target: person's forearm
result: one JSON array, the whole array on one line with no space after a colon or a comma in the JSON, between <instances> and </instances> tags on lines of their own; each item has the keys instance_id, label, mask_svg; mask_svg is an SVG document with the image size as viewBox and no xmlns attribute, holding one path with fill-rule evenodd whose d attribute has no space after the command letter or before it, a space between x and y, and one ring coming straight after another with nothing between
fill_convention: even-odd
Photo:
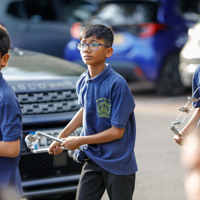
<instances>
[{"instance_id":1,"label":"person's forearm","mask_svg":"<svg viewBox=\"0 0 200 200\"><path fill-rule=\"evenodd\" d=\"M93 135L89 135L78 138L80 139L80 146L86 144L90 144L105 143L113 141L119 139L123 137L124 131L126 129L122 128L117 128L112 126L112 127L106 130L99 133Z\"/></svg>"},{"instance_id":2,"label":"person's forearm","mask_svg":"<svg viewBox=\"0 0 200 200\"><path fill-rule=\"evenodd\" d=\"M72 133L75 131L73 130L75 130L82 125L83 111L82 107L76 114L66 127L62 130L58 137L59 138L63 138L68 136Z\"/></svg>"},{"instance_id":3,"label":"person's forearm","mask_svg":"<svg viewBox=\"0 0 200 200\"><path fill-rule=\"evenodd\" d=\"M13 158L18 156L20 151L20 140L16 140L18 141L0 141L0 156L3 157L9 157Z\"/></svg>"},{"instance_id":4,"label":"person's forearm","mask_svg":"<svg viewBox=\"0 0 200 200\"><path fill-rule=\"evenodd\" d=\"M200 118L200 108L197 108L193 115L189 121L186 125L181 131L181 133L185 136L186 136L194 131L197 126L198 122Z\"/></svg>"}]
</instances>

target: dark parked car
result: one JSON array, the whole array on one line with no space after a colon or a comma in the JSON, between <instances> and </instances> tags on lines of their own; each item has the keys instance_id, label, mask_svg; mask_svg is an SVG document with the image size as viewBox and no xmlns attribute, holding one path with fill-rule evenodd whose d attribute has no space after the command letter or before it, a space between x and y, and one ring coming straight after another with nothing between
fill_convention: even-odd
<instances>
[{"instance_id":1,"label":"dark parked car","mask_svg":"<svg viewBox=\"0 0 200 200\"><path fill-rule=\"evenodd\" d=\"M91 24L101 23L111 25L115 31L114 52L113 56L107 60L112 66L117 71L129 81L153 83L155 84L157 92L161 94L165 94L176 95L181 93L186 90L181 81L178 69L180 51L187 39L187 31L199 18L195 16L196 13L200 13L199 6L199 0L190 1L186 0L102 0L100 2L98 11L88 20L84 21L83 26ZM75 44L80 41L74 37L66 44L65 51L65 59L83 64L81 60L79 51L76 48Z\"/></svg>"},{"instance_id":2,"label":"dark parked car","mask_svg":"<svg viewBox=\"0 0 200 200\"><path fill-rule=\"evenodd\" d=\"M78 76L86 69L76 64L66 61L62 59L35 52L17 49L11 50L9 64L2 72L5 78L14 90L19 101L22 113L23 133L23 139L28 133L33 133L39 130L49 134L56 137L60 131L65 127L79 109L79 107L75 87ZM75 162L67 156L67 152L65 151L61 154L57 156L53 156L45 153L32 154L23 141L23 145L21 154L20 165L19 164L25 198L26 197L40 197L41 200L43 195L62 195L76 191L78 181L82 165ZM48 147L52 141L44 136L37 145L37 149ZM80 135L81 127L74 132L75 135Z\"/></svg>"},{"instance_id":3,"label":"dark parked car","mask_svg":"<svg viewBox=\"0 0 200 200\"><path fill-rule=\"evenodd\" d=\"M63 58L63 53L65 44L69 40L70 36L70 29L71 25L77 21L87 20L90 15L96 10L96 4L92 2L94 0L1 0L0 7L0 24L3 24L7 29L10 34L13 47L18 47L49 54L52 55Z\"/></svg>"}]
</instances>

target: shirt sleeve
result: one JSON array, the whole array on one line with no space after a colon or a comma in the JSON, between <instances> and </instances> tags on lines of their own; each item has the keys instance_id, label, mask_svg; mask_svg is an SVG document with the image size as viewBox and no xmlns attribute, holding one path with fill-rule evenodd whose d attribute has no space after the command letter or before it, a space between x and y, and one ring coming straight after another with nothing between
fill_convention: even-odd
<instances>
[{"instance_id":1,"label":"shirt sleeve","mask_svg":"<svg viewBox=\"0 0 200 200\"><path fill-rule=\"evenodd\" d=\"M14 106L15 105L4 104L4 105L0 107L1 117L1 121L0 125L1 131L0 129L2 136L2 140L5 141L15 141L21 138L22 136L22 128L21 117L21 113L18 107Z\"/></svg>"},{"instance_id":2,"label":"shirt sleeve","mask_svg":"<svg viewBox=\"0 0 200 200\"><path fill-rule=\"evenodd\" d=\"M85 88L83 88L85 84L85 82L86 72L84 72L79 78L76 84L76 91L78 98L78 103L80 107L83 107L84 103L84 97L83 99L84 93L83 95L84 89Z\"/></svg>"},{"instance_id":3,"label":"shirt sleeve","mask_svg":"<svg viewBox=\"0 0 200 200\"><path fill-rule=\"evenodd\" d=\"M120 128L125 128L129 119L129 118L135 107L135 103L131 92L126 83L125 82L117 85L117 86L114 90L112 97L112 104L111 125Z\"/></svg>"},{"instance_id":4,"label":"shirt sleeve","mask_svg":"<svg viewBox=\"0 0 200 200\"><path fill-rule=\"evenodd\" d=\"M195 97L198 99L200 98L200 89L197 88L200 87L199 81L200 71L200 65L199 65L194 74L192 84L192 93L194 96ZM193 102L193 106L196 108L199 108L200 106L200 100L196 102Z\"/></svg>"}]
</instances>

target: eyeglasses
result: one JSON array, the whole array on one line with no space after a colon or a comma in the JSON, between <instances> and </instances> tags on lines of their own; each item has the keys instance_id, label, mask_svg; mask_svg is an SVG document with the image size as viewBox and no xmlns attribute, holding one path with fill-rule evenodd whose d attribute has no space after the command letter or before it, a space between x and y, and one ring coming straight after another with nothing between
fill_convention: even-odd
<instances>
[{"instance_id":1,"label":"eyeglasses","mask_svg":"<svg viewBox=\"0 0 200 200\"><path fill-rule=\"evenodd\" d=\"M101 46L110 47L103 44L95 43L87 43L89 44L85 43L78 43L77 46L78 50L81 51L86 50L88 45L89 49L89 50L94 51L98 50L99 46Z\"/></svg>"}]
</instances>

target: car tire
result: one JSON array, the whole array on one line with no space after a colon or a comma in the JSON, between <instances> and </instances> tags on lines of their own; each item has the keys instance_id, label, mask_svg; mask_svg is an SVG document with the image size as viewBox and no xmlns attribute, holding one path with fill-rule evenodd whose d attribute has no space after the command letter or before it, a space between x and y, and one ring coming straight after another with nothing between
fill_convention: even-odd
<instances>
[{"instance_id":1,"label":"car tire","mask_svg":"<svg viewBox=\"0 0 200 200\"><path fill-rule=\"evenodd\" d=\"M180 76L179 69L178 71L179 59L179 53L174 53L168 57L164 63L163 67L161 71L159 80L157 84L156 89L157 94L164 95L172 95L174 96L182 94L185 92L186 92L186 88L182 83Z\"/></svg>"}]
</instances>

